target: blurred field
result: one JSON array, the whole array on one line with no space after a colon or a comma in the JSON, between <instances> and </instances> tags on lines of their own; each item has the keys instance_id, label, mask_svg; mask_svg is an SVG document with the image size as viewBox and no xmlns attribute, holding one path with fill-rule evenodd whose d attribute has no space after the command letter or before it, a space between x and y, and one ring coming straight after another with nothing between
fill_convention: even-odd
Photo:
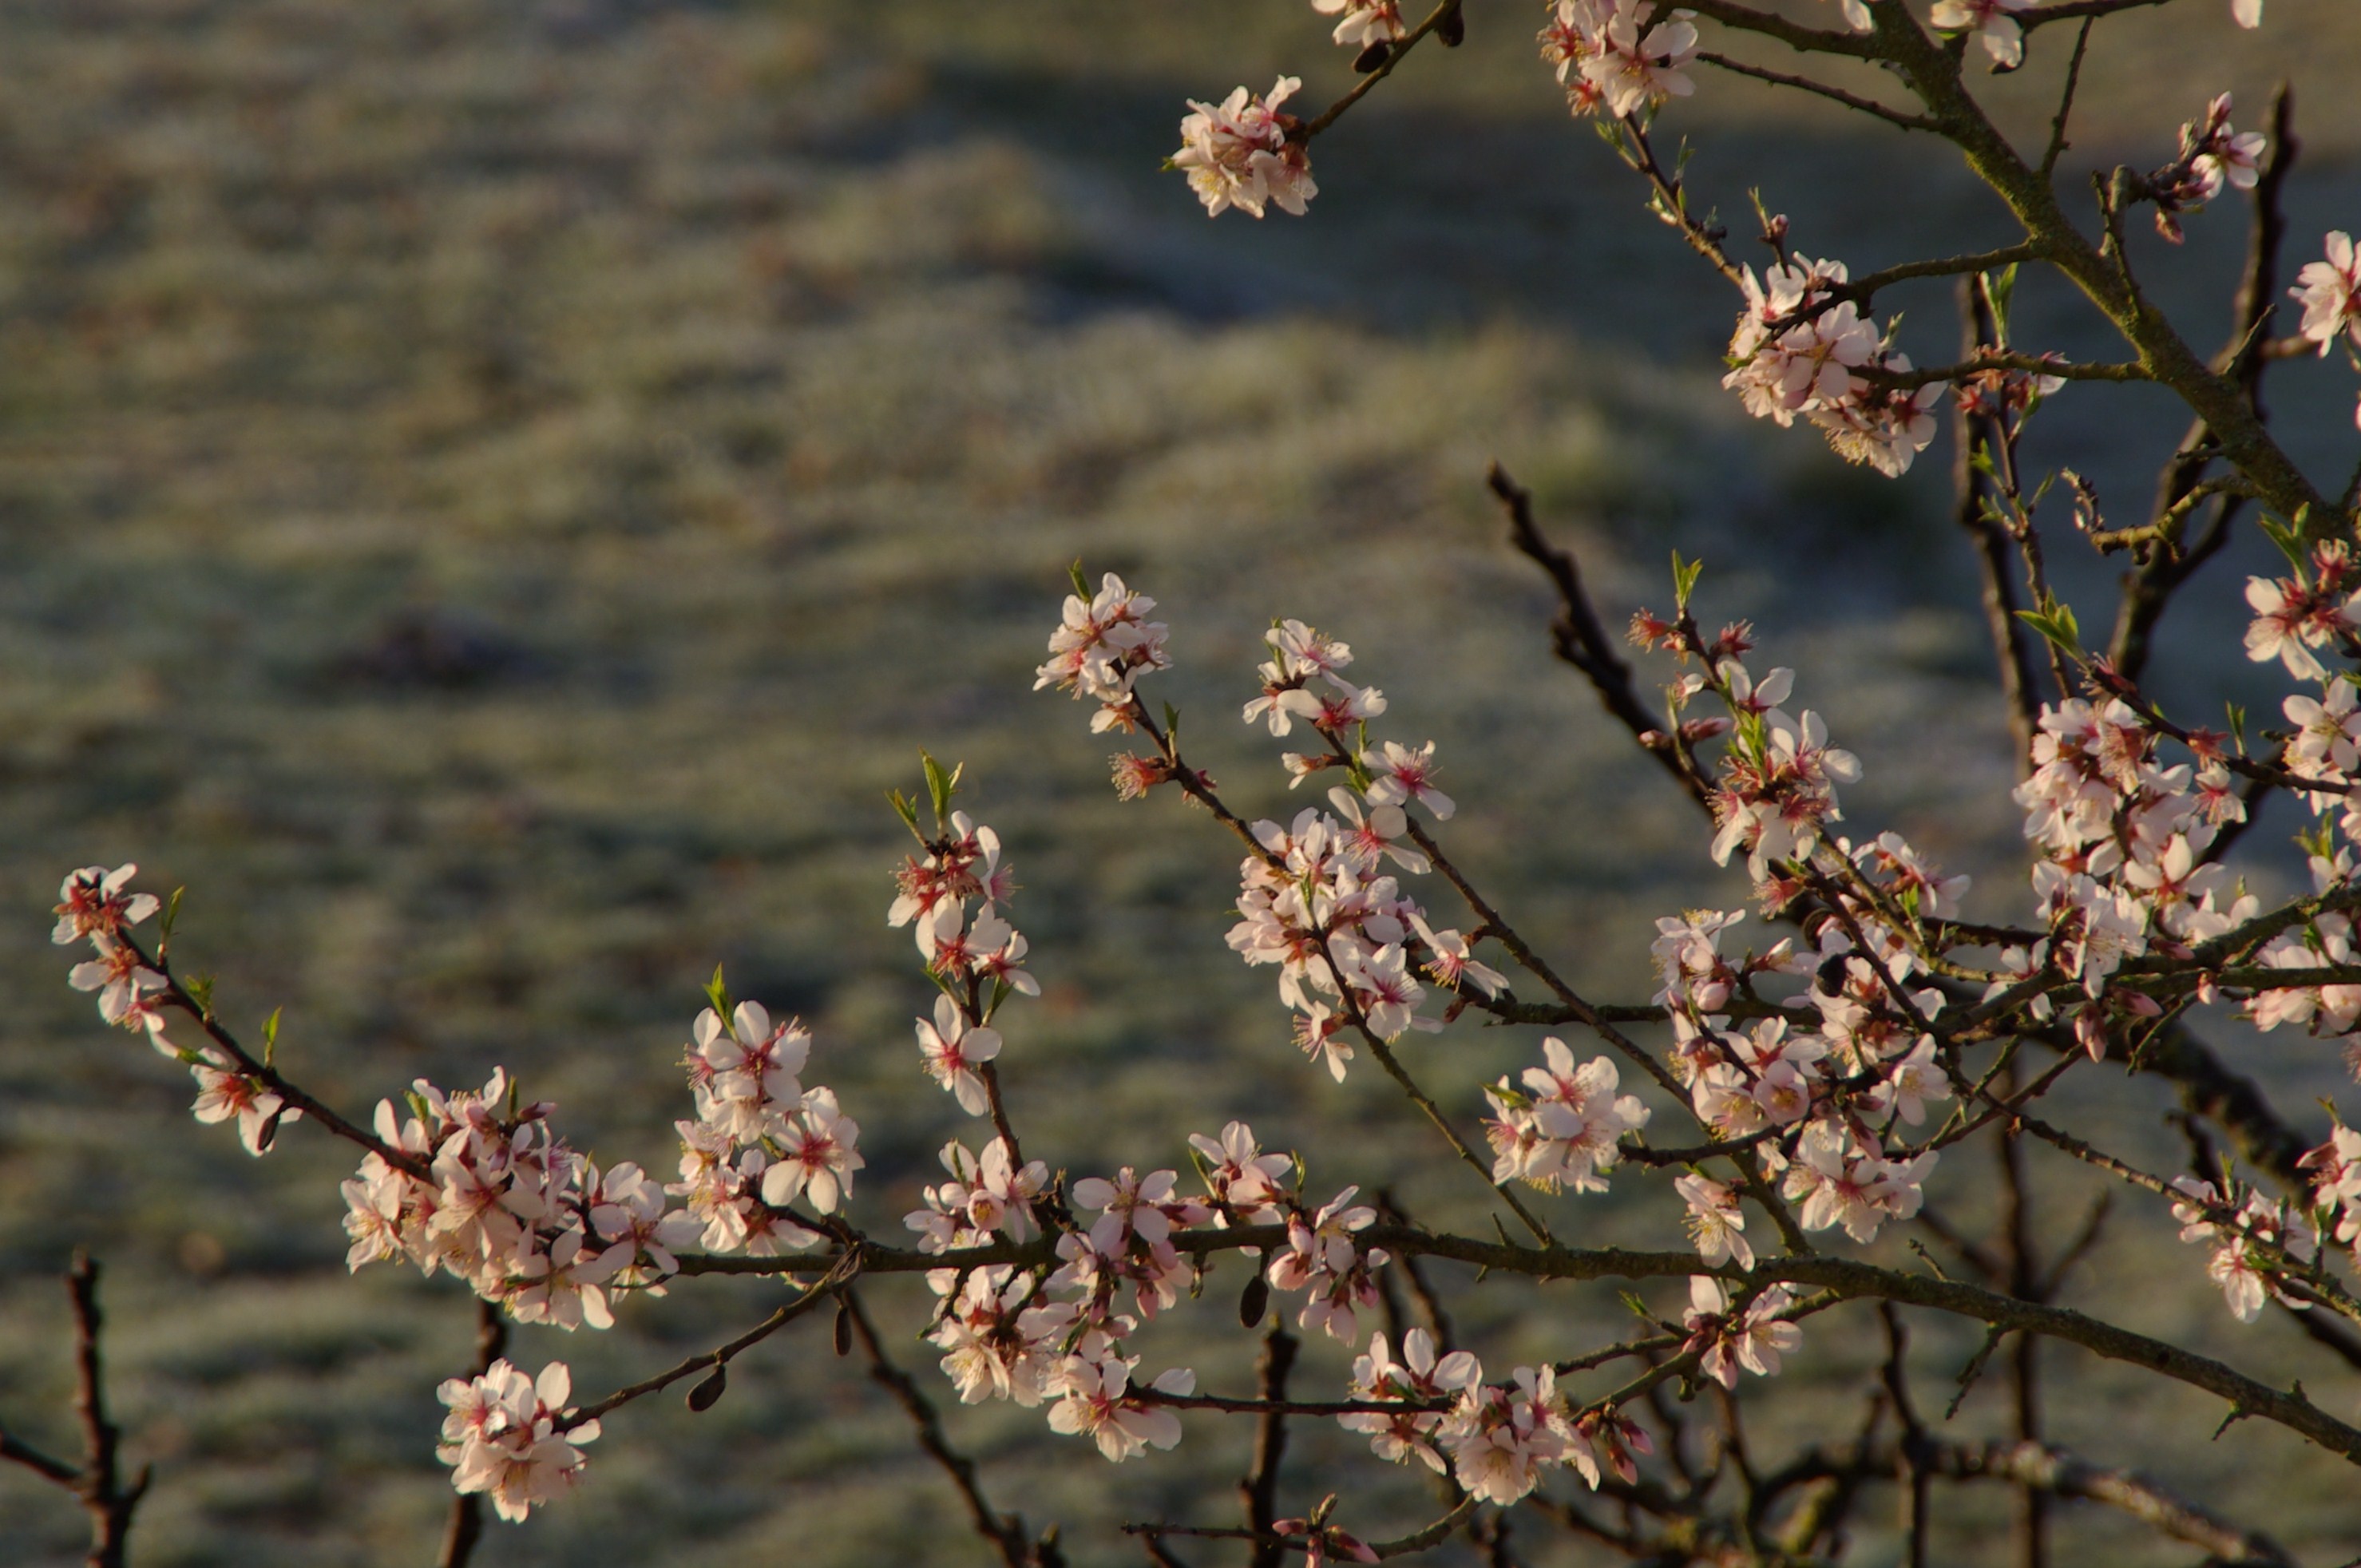
<instances>
[{"instance_id":1,"label":"blurred field","mask_svg":"<svg viewBox=\"0 0 2361 1568\"><path fill-rule=\"evenodd\" d=\"M667 1166L679 1045L717 959L739 992L806 1014L869 1157L855 1213L890 1232L956 1118L918 1073L908 1025L927 990L884 913L899 833L882 792L914 781L918 747L970 762L973 807L1010 839L1045 1000L1011 1015L1005 1068L1027 1140L1079 1173L1114 1158L1180 1163L1183 1135L1244 1113L1334 1187L1427 1166L1427 1130L1364 1072L1338 1091L1290 1053L1268 987L1223 949L1233 850L1169 802L1118 807L1080 708L1027 690L1071 559L1124 571L1164 602L1192 746L1245 808L1291 809L1268 744L1232 721L1268 618L1299 613L1353 641L1404 733L1442 740L1459 852L1586 983L1636 996L1650 917L1743 890L1709 865L1682 806L1545 654L1546 598L1505 550L1478 479L1496 455L1533 487L1613 608L1660 600L1666 550L1708 554L1713 610L1751 616L1871 771L1852 816L1901 828L2003 907L2016 828L1938 449L1899 486L1844 470L1806 437L1767 440L1713 384L1728 313L1530 64L1525 8L1481 4L1460 57L1419 60L1318 149L1323 194L1307 222L1209 225L1159 162L1182 99L1301 67L1321 97L1345 79L1306 6L953 5L16 1L0 14L0 852L11 901L0 938L0 1416L64 1443L62 1260L81 1242L108 1263L124 1418L159 1475L137 1550L150 1565L420 1563L445 1506L431 1388L467 1359L468 1302L385 1272L346 1279L335 1182L351 1162L299 1126L259 1165L185 1116L186 1082L67 992L44 913L66 867L136 858L154 885L190 887L180 947L245 1029L283 1003L282 1055L342 1104L510 1064L601 1157ZM484 1563L981 1562L895 1413L814 1334L763 1347L705 1418L659 1399L611 1420L582 1496L486 1545ZM2126 18L2130 50L2094 80L2086 153L2158 160L2205 93L2295 71L2312 154L2297 235L2355 216L2361 29L2342 0L2275 0L2263 35ZM1693 123L1732 131L1697 166L1729 212L1758 180L1822 249L1872 267L1898 192L1921 239L1990 243L1989 211L1962 181L1741 83L1708 82ZM2088 1369L2057 1409L2065 1440L2185 1479L2326 1562L2361 1550L2345 1477L2251 1424L2216 1448L2148 1453L2125 1431L2208 1431L2218 1410ZM1020 1411L960 1413L1003 1503L1065 1521L1076 1562L1125 1561L1112 1520L1227 1511L1247 1433L1200 1421L1176 1461L1110 1471ZM2127 1320L2305 1385L2345 1414L2361 1389L2277 1321L2240 1333L2158 1214L2124 1224L2096 1268L2144 1279ZM582 1389L635 1377L761 1315L765 1291L712 1283L632 1306L611 1336L521 1335L522 1359L571 1358ZM2141 496L2150 453L2180 433L2132 398L2061 399L2050 440L2115 497ZM1613 1293L1557 1291L1472 1320L1488 1357L1565 1354L1613 1332ZM78 1561L72 1508L0 1472L0 1563ZM1234 1269L1147 1348L1235 1388ZM1533 1048L1530 1034L1459 1030L1414 1051L1453 1104ZM2198 224L2167 297L2210 313L2242 241L2231 205ZM2281 392L2307 455L2340 453L2349 385L2298 366ZM1651 1191L1561 1206L1571 1235L1661 1238L1669 1208ZM2334 1079L2324 1048L2275 1039L2252 1058L2298 1105ZM2173 1158L2146 1088L2104 1083L2084 1106ZM2169 663L2194 704L2269 688L2194 645ZM1463 1178L1432 1169L1402 1189L1422 1218L1480 1226ZM1290 1487L1312 1501L1359 1442L1304 1431ZM2103 1523L2074 1540L2108 1563L2172 1561ZM2236 595L2227 572L2176 627L2222 631ZM1857 1365L1855 1336L1827 1319L1809 1377ZM1372 1527L1422 1517L1412 1486L1371 1486ZM1972 1348L1927 1326L1930 1378ZM2035 294L2026 310L2072 337L2068 303ZM899 1286L869 1299L906 1327L917 1303Z\"/></svg>"}]
</instances>

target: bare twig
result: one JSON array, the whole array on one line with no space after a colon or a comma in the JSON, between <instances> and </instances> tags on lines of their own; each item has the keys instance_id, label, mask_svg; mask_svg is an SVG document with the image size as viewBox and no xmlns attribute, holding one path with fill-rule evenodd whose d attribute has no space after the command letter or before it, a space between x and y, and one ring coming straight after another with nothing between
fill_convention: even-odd
<instances>
[{"instance_id":1,"label":"bare twig","mask_svg":"<svg viewBox=\"0 0 2361 1568\"><path fill-rule=\"evenodd\" d=\"M1693 754L1676 732L1668 730L1639 697L1631 665L1623 659L1588 598L1577 562L1570 552L1550 541L1541 531L1532 511L1532 496L1496 462L1488 470L1487 483L1509 519L1512 543L1547 574L1559 596L1559 608L1552 621L1553 648L1558 658L1582 674L1590 683L1606 710L1631 730L1642 748L1702 806L1709 795Z\"/></svg>"},{"instance_id":2,"label":"bare twig","mask_svg":"<svg viewBox=\"0 0 2361 1568\"><path fill-rule=\"evenodd\" d=\"M1281 1323L1274 1322L1267 1333L1257 1373L1260 1399L1269 1405L1257 1423L1251 1469L1237 1487L1248 1528L1257 1537L1251 1560L1253 1568L1277 1568L1283 1550L1271 1531L1276 1519L1279 1475L1286 1445L1286 1389L1299 1343Z\"/></svg>"},{"instance_id":3,"label":"bare twig","mask_svg":"<svg viewBox=\"0 0 2361 1568\"><path fill-rule=\"evenodd\" d=\"M871 1364L871 1377L893 1394L917 1427L919 1445L950 1477L962 1497L975 1530L993 1545L1006 1568L1050 1568L1058 1555L1054 1541L1035 1541L1018 1515L998 1513L983 1491L973 1461L954 1449L942 1427L938 1410L914 1380L889 1359L857 1293L847 1284L839 1292L857 1337Z\"/></svg>"}]
</instances>

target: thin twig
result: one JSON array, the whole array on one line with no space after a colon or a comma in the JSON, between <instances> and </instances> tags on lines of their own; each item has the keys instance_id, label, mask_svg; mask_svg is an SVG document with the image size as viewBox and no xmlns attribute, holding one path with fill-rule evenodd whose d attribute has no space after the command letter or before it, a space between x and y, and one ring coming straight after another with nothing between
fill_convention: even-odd
<instances>
[{"instance_id":1,"label":"thin twig","mask_svg":"<svg viewBox=\"0 0 2361 1568\"><path fill-rule=\"evenodd\" d=\"M1283 1550L1271 1531L1276 1519L1279 1479L1286 1445L1286 1389L1300 1342L1279 1322L1274 1322L1267 1334L1257 1370L1257 1386L1264 1409L1257 1428L1251 1469L1237 1486L1247 1528L1257 1537L1251 1559L1252 1568L1277 1568Z\"/></svg>"},{"instance_id":2,"label":"thin twig","mask_svg":"<svg viewBox=\"0 0 2361 1568\"><path fill-rule=\"evenodd\" d=\"M973 1461L955 1449L942 1428L939 1412L916 1382L890 1360L856 1291L847 1285L838 1291L859 1342L870 1361L872 1378L892 1393L917 1426L918 1444L947 1472L961 1493L975 1530L995 1548L1006 1568L1044 1568L1043 1558L1019 1516L995 1510L981 1487Z\"/></svg>"}]
</instances>

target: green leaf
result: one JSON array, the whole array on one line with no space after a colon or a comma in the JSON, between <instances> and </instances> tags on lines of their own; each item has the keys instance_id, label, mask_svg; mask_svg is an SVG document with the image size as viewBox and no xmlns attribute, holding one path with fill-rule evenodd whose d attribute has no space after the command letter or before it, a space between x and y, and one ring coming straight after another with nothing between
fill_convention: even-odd
<instances>
[{"instance_id":1,"label":"green leaf","mask_svg":"<svg viewBox=\"0 0 2361 1568\"><path fill-rule=\"evenodd\" d=\"M920 827L915 800L904 796L898 788L889 789L888 797L896 814L908 828L923 844L926 837Z\"/></svg>"},{"instance_id":2,"label":"green leaf","mask_svg":"<svg viewBox=\"0 0 2361 1568\"><path fill-rule=\"evenodd\" d=\"M2246 711L2243 704L2230 703L2225 705L2228 727L2238 749L2242 753L2246 750Z\"/></svg>"},{"instance_id":3,"label":"green leaf","mask_svg":"<svg viewBox=\"0 0 2361 1568\"><path fill-rule=\"evenodd\" d=\"M959 781L963 771L963 763L956 765L947 773L930 754L922 751L921 756L938 832L944 831L950 817L950 803L958 789Z\"/></svg>"},{"instance_id":4,"label":"green leaf","mask_svg":"<svg viewBox=\"0 0 2361 1568\"><path fill-rule=\"evenodd\" d=\"M2079 624L2070 606L2049 596L2039 609L2015 611L2018 617L2062 652L2079 662L2085 657L2079 638Z\"/></svg>"},{"instance_id":5,"label":"green leaf","mask_svg":"<svg viewBox=\"0 0 2361 1568\"><path fill-rule=\"evenodd\" d=\"M1177 747L1179 726L1179 713L1174 705L1168 701L1162 705L1166 729L1166 737L1169 743Z\"/></svg>"},{"instance_id":6,"label":"green leaf","mask_svg":"<svg viewBox=\"0 0 2361 1568\"><path fill-rule=\"evenodd\" d=\"M1688 601L1703 569L1703 561L1686 562L1678 551L1672 552L1672 565L1677 610L1683 614L1686 613Z\"/></svg>"},{"instance_id":7,"label":"green leaf","mask_svg":"<svg viewBox=\"0 0 2361 1568\"><path fill-rule=\"evenodd\" d=\"M203 1017L209 1019L213 1016L213 998L214 981L211 974L203 974L192 977L185 982L184 988L196 1003Z\"/></svg>"},{"instance_id":8,"label":"green leaf","mask_svg":"<svg viewBox=\"0 0 2361 1568\"><path fill-rule=\"evenodd\" d=\"M1987 272L1982 275L1984 291L1991 305L1996 326L1997 346L2006 350L2010 341L2010 319L2014 291L2019 275L2019 265L2012 264L1995 272Z\"/></svg>"},{"instance_id":9,"label":"green leaf","mask_svg":"<svg viewBox=\"0 0 2361 1568\"><path fill-rule=\"evenodd\" d=\"M724 980L724 966L719 962L705 988L705 992L717 1016L726 1020L732 1013L732 1003Z\"/></svg>"},{"instance_id":10,"label":"green leaf","mask_svg":"<svg viewBox=\"0 0 2361 1568\"><path fill-rule=\"evenodd\" d=\"M159 954L170 942L181 910L185 886L175 888L169 896L159 922Z\"/></svg>"},{"instance_id":11,"label":"green leaf","mask_svg":"<svg viewBox=\"0 0 2361 1568\"><path fill-rule=\"evenodd\" d=\"M1070 578L1075 595L1088 603L1093 596L1085 576L1082 560L1078 557L1069 565Z\"/></svg>"},{"instance_id":12,"label":"green leaf","mask_svg":"<svg viewBox=\"0 0 2361 1568\"><path fill-rule=\"evenodd\" d=\"M267 1068L274 1064L276 1041L281 1018L282 1009L274 1009L263 1025L263 1063Z\"/></svg>"},{"instance_id":13,"label":"green leaf","mask_svg":"<svg viewBox=\"0 0 2361 1568\"><path fill-rule=\"evenodd\" d=\"M2298 531L2267 514L2258 514L2257 521L2259 527L2290 562L2299 579L2308 582L2307 563L2301 534Z\"/></svg>"}]
</instances>

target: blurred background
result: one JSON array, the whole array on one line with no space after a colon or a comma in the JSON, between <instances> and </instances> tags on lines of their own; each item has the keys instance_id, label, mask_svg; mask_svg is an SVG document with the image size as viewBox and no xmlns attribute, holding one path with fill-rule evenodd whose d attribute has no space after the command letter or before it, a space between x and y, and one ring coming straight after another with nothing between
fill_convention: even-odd
<instances>
[{"instance_id":1,"label":"blurred background","mask_svg":"<svg viewBox=\"0 0 2361 1568\"><path fill-rule=\"evenodd\" d=\"M177 956L247 1034L282 1006L281 1064L349 1110L424 1077L479 1083L496 1062L558 1105L561 1126L601 1158L670 1171L676 1061L717 960L739 994L802 1014L814 1062L863 1127L856 1218L891 1234L954 1134L974 1139L920 1073L909 1023L930 994L885 906L921 746L969 765L968 806L1007 839L1044 997L1008 1014L1005 1062L1015 1114L1055 1165L1183 1164L1187 1134L1247 1116L1268 1144L1304 1147L1315 1187L1395 1184L1434 1223L1484 1224L1429 1131L1367 1071L1344 1085L1306 1068L1267 975L1231 960L1235 848L1168 800L1118 806L1083 709L1029 689L1067 566L1118 570L1162 601L1194 754L1249 815L1298 806L1276 747L1237 723L1261 627L1299 615L1355 644L1395 734L1438 741L1459 803L1447 841L1581 984L1638 1001L1653 919L1690 904L1739 905L1687 807L1546 652L1552 602L1509 549L1481 475L1495 456L1578 550L1609 620L1665 598L1667 554L1708 559L1705 613L1752 618L1861 759L1849 815L1862 830L1893 827L2014 912L2022 857L1970 554L1950 521L1948 435L1903 482L1847 468L1814 435L1752 427L1717 381L1734 303L1641 200L1532 57L1536 7L1475 0L1456 54L1423 49L1314 149L1322 193L1305 220L1210 222L1160 170L1188 99L1287 71L1323 104L1350 82L1345 54L1300 0L14 0L0 8L0 1420L71 1447L63 1294L53 1277L86 1245L108 1267L113 1379L134 1457L159 1473L135 1553L144 1564L413 1564L429 1561L447 1501L434 1383L465 1366L473 1311L447 1281L346 1277L336 1184L348 1151L293 1126L266 1161L186 1115L187 1078L93 1018L46 941L58 878L128 859L159 891L186 884ZM478 1561L502 1564L985 1562L908 1433L823 1331L782 1337L737 1368L710 1414L645 1401L609 1421L581 1493L521 1529L496 1524ZM2361 16L2346 0L2273 0L2257 33L2231 28L2220 0L2111 19L2099 29L2069 170L2170 156L2177 124L2234 89L2241 128L2291 78L2305 148L2291 194L2290 269L2327 228L2361 226ZM2015 237L1948 153L1750 82L1705 75L1664 136L1694 133L1693 181L1741 235L1747 191L1792 217L1804 253L1857 269ZM2058 1435L2104 1462L2145 1465L2326 1562L2361 1550L2348 1473L2274 1430L2059 1351ZM1121 1519L1229 1517L1250 1433L1193 1417L1176 1455L1117 1470L1006 1408L954 1411L1001 1506L1061 1520L1077 1563L1135 1561ZM2125 1213L2069 1298L2284 1379L2350 1419L2361 1384L2281 1320L2241 1329L2154 1204ZM762 1315L778 1288L719 1279L633 1303L613 1334L522 1331L521 1361L566 1356L590 1393L640 1376ZM2125 515L2185 423L2168 399L2072 389L2046 412L2030 448L2073 464ZM2158 678L2179 710L2200 719L2282 687L2237 656L2238 586L2258 555L2213 567L2167 623ZM1615 1337L1621 1310L1608 1288L1487 1290L1460 1310L1498 1366ZM2136 251L2194 342L2210 347L2227 323L2246 215L2214 211ZM1433 1512L1362 1441L1305 1424L1285 1496L1300 1510L1342 1488L1350 1526L1389 1534ZM1851 1430L1867 1322L1817 1319L1780 1398L1748 1391L1765 1439ZM2291 445L2334 484L2352 460L2349 372L2292 365L2271 395ZM1240 1274L1142 1342L1156 1366L1188 1362L1220 1389L1248 1376L1232 1306ZM0 1563L78 1562L82 1519L63 1496L0 1469ZM1472 1125L1477 1085L1534 1055L1535 1032L1458 1027L1410 1056ZM1658 1183L1554 1202L1560 1234L1664 1245L1676 1209ZM2286 1109L2343 1077L2333 1047L2213 1028ZM2076 1113L2170 1166L2181 1157L2152 1084L2089 1079ZM2061 71L2065 28L1990 90L2010 128L2034 137ZM2114 356L2073 299L2026 284L2021 338ZM2067 1538L2088 1562L2173 1562L2144 1536L2076 1515ZM2299 875L2282 802L2246 868L2265 890ZM1948 1160L1938 1198L1965 1223L1984 1210L1981 1153ZM1939 285L1907 302L1920 358L1956 341ZM2066 556L2059 576L2104 626L2114 566ZM1965 1548L1999 1539L1996 1497L1953 1502ZM1974 1336L1919 1330L1931 1389ZM873 1286L872 1309L914 1333L915 1281ZM1302 1387L1341 1383L1348 1357L1311 1346ZM1973 1397L1960 1431L1999 1431L1996 1387ZM2078 1174L2043 1167L2078 1218Z\"/></svg>"}]
</instances>

